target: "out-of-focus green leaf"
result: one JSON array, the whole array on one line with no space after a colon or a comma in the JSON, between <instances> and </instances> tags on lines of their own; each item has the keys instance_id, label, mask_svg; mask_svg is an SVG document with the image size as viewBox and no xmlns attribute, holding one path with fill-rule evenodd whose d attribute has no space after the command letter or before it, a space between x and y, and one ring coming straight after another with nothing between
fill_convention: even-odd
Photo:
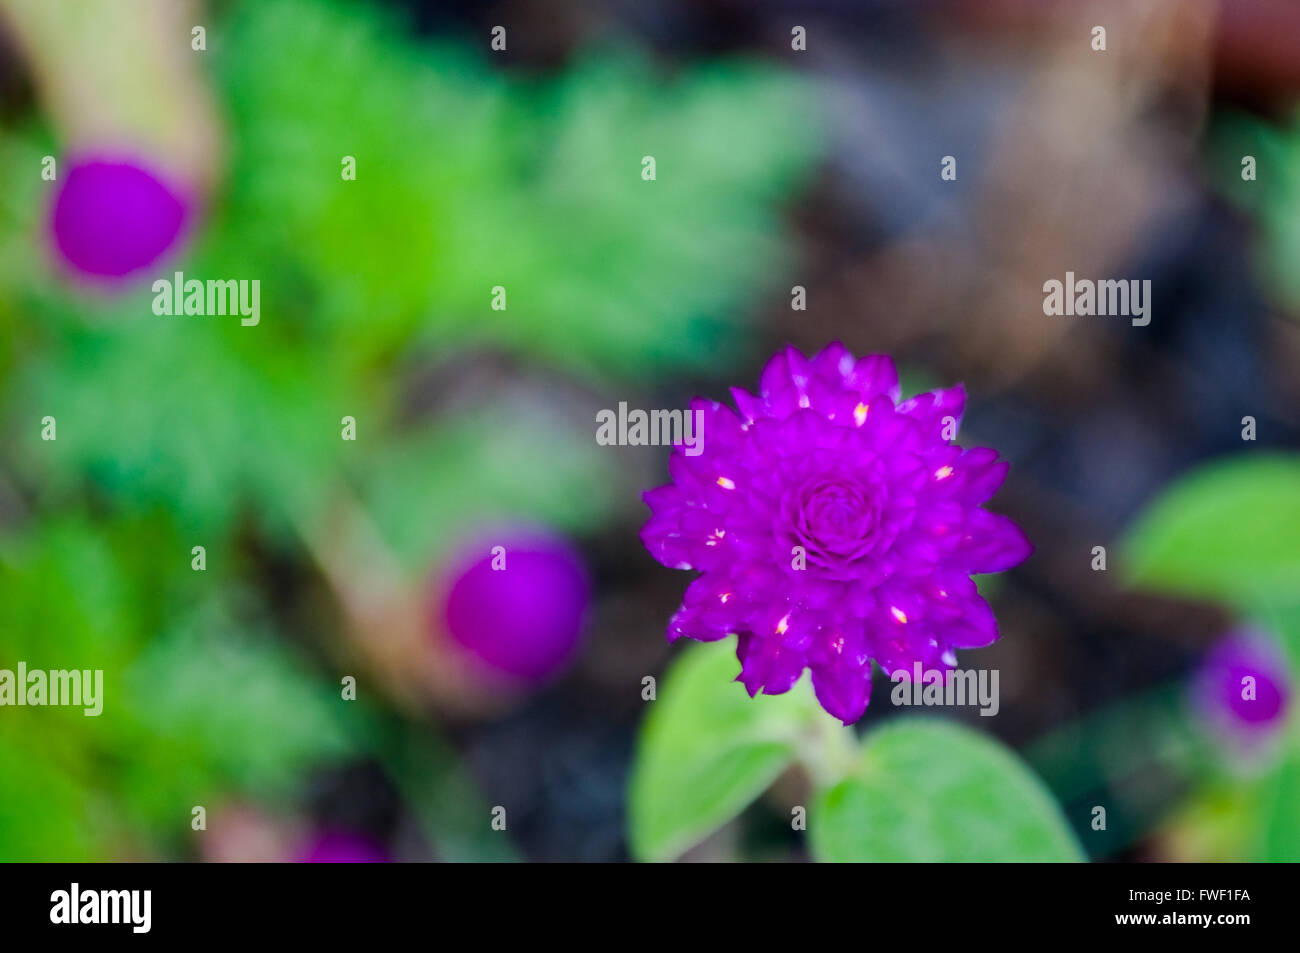
<instances>
[{"instance_id":1,"label":"out-of-focus green leaf","mask_svg":"<svg viewBox=\"0 0 1300 953\"><path fill-rule=\"evenodd\" d=\"M861 760L855 772L820 793L807 819L813 854L821 861L1077 861L1084 856L1050 793L1013 753L991 738L948 722L920 719L896 720L866 736Z\"/></svg>"},{"instance_id":2,"label":"out-of-focus green leaf","mask_svg":"<svg viewBox=\"0 0 1300 953\"><path fill-rule=\"evenodd\" d=\"M33 739L12 738L7 730L0 730L0 862L83 862L103 859L104 827L97 824L91 793L84 781L65 774L49 759L48 753L30 745Z\"/></svg>"},{"instance_id":3,"label":"out-of-focus green leaf","mask_svg":"<svg viewBox=\"0 0 1300 953\"><path fill-rule=\"evenodd\" d=\"M658 690L640 734L629 787L629 835L633 854L640 860L662 861L674 858L737 814L768 787L795 758L815 719L829 717L820 711L806 683L802 681L786 695L750 699L735 678L739 668L730 639L720 643L691 645L676 661Z\"/></svg>"},{"instance_id":4,"label":"out-of-focus green leaf","mask_svg":"<svg viewBox=\"0 0 1300 953\"><path fill-rule=\"evenodd\" d=\"M1289 124L1280 125L1240 111L1224 110L1215 116L1209 139L1211 173L1219 190L1259 222L1264 240L1260 243L1259 268L1266 283L1274 287L1280 296L1293 305L1300 302L1300 273L1294 266L1300 250L1300 138L1300 127L1294 117ZM1254 160L1254 178L1243 179L1243 160L1248 156Z\"/></svg>"},{"instance_id":5,"label":"out-of-focus green leaf","mask_svg":"<svg viewBox=\"0 0 1300 953\"><path fill-rule=\"evenodd\" d=\"M1263 603L1253 606L1249 617L1250 623L1257 626L1275 637L1289 658L1293 672L1300 672L1300 593L1296 593L1295 602L1288 604L1280 603Z\"/></svg>"},{"instance_id":6,"label":"out-of-focus green leaf","mask_svg":"<svg viewBox=\"0 0 1300 953\"><path fill-rule=\"evenodd\" d=\"M1289 455L1255 454L1230 458L1201 468L1164 491L1128 534L1125 565L1132 580L1143 586L1217 601L1248 610L1253 607L1300 602L1300 457Z\"/></svg>"},{"instance_id":7,"label":"out-of-focus green leaf","mask_svg":"<svg viewBox=\"0 0 1300 953\"><path fill-rule=\"evenodd\" d=\"M1261 786L1262 811L1260 815L1259 861L1293 863L1300 862L1300 746L1292 740L1292 747ZM1293 740L1296 732L1293 726Z\"/></svg>"}]
</instances>

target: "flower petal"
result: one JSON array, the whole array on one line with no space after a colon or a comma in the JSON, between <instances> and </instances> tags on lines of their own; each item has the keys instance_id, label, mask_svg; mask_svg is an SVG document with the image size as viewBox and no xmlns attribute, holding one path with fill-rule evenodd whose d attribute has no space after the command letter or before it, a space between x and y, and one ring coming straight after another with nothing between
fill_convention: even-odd
<instances>
[{"instance_id":1,"label":"flower petal","mask_svg":"<svg viewBox=\"0 0 1300 953\"><path fill-rule=\"evenodd\" d=\"M899 381L895 363L888 355L866 355L857 361L851 371L846 375L844 383L846 388L857 393L861 398L868 401L879 396L888 396L893 403L897 403L900 396Z\"/></svg>"},{"instance_id":2,"label":"flower petal","mask_svg":"<svg viewBox=\"0 0 1300 953\"><path fill-rule=\"evenodd\" d=\"M823 708L846 725L852 724L860 719L866 710L871 690L871 667L869 663L860 669L843 664L822 666L812 670L812 682L817 699Z\"/></svg>"},{"instance_id":3,"label":"flower petal","mask_svg":"<svg viewBox=\"0 0 1300 953\"><path fill-rule=\"evenodd\" d=\"M1024 561L1033 551L1033 547L1021 529L1007 517L980 509L973 509L968 516L965 533L948 559L948 565L972 573L987 573L1004 571Z\"/></svg>"},{"instance_id":4,"label":"flower petal","mask_svg":"<svg viewBox=\"0 0 1300 953\"><path fill-rule=\"evenodd\" d=\"M955 438L964 412L966 397L964 385L959 384L950 388L933 390L916 395L898 405L898 412L909 416L920 423L928 437L946 442Z\"/></svg>"}]
</instances>

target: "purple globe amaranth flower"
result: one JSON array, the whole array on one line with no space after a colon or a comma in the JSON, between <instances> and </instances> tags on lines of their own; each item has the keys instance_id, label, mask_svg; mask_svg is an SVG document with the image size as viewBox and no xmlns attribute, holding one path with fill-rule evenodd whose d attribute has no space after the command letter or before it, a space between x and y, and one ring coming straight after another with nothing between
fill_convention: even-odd
<instances>
[{"instance_id":1,"label":"purple globe amaranth flower","mask_svg":"<svg viewBox=\"0 0 1300 953\"><path fill-rule=\"evenodd\" d=\"M571 658L579 641L589 598L588 577L579 553L566 539L543 529L517 527L477 534L476 541L450 562L435 600L435 621L451 640L497 674L518 682L537 683L554 674Z\"/></svg>"},{"instance_id":2,"label":"purple globe amaranth flower","mask_svg":"<svg viewBox=\"0 0 1300 953\"><path fill-rule=\"evenodd\" d=\"M759 396L732 388L739 416L717 402L696 399L690 406L703 412L704 451L693 458L675 447L668 464L672 482L643 495L653 513L640 533L655 559L671 568L700 570L668 627L668 637L712 641L737 632L741 680L750 694L784 694L808 668L817 698L827 711L848 724L860 718L868 704L873 658L886 671L954 667L954 649L987 646L999 635L993 614L969 575L1002 571L1023 561L1033 548L1012 521L981 508L1004 481L1008 467L991 448L962 449L952 443L966 398L962 386L925 393L901 402L896 367L887 355L856 358L837 342L810 359L791 347L771 359L761 375Z\"/></svg>"},{"instance_id":3,"label":"purple globe amaranth flower","mask_svg":"<svg viewBox=\"0 0 1300 953\"><path fill-rule=\"evenodd\" d=\"M55 246L66 263L82 275L97 279L121 279L152 265L175 244L187 222L191 203L157 173L134 161L88 158L72 160L61 181L51 212L51 229Z\"/></svg>"},{"instance_id":4,"label":"purple globe amaranth flower","mask_svg":"<svg viewBox=\"0 0 1300 953\"><path fill-rule=\"evenodd\" d=\"M297 860L300 863L387 863L390 859L388 853L382 846L368 838L360 835L342 831L327 831L320 834L303 849Z\"/></svg>"},{"instance_id":5,"label":"purple globe amaranth flower","mask_svg":"<svg viewBox=\"0 0 1300 953\"><path fill-rule=\"evenodd\" d=\"M1230 741L1250 744L1266 740L1282 725L1288 708L1290 688L1286 661L1276 645L1263 633L1250 630L1238 630L1221 639L1205 657L1194 679L1193 690L1196 707L1213 729Z\"/></svg>"}]
</instances>

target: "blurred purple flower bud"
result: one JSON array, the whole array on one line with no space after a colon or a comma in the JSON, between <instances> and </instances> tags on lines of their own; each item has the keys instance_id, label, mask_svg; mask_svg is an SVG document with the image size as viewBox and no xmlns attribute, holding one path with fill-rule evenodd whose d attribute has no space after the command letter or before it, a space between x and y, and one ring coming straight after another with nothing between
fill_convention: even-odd
<instances>
[{"instance_id":1,"label":"blurred purple flower bud","mask_svg":"<svg viewBox=\"0 0 1300 953\"><path fill-rule=\"evenodd\" d=\"M368 838L356 834L339 831L328 831L318 835L302 852L296 861L300 863L386 863L391 860L383 847Z\"/></svg>"},{"instance_id":2,"label":"blurred purple flower bud","mask_svg":"<svg viewBox=\"0 0 1300 953\"><path fill-rule=\"evenodd\" d=\"M69 266L84 275L102 279L123 278L154 263L175 244L190 214L189 203L159 177L136 162L90 159L75 159L63 176L54 203L51 218L52 235L58 251Z\"/></svg>"},{"instance_id":3,"label":"blurred purple flower bud","mask_svg":"<svg viewBox=\"0 0 1300 953\"><path fill-rule=\"evenodd\" d=\"M1261 633L1244 630L1231 633L1216 644L1204 659L1195 678L1194 693L1197 708L1217 732L1234 741L1247 743L1267 739L1282 723L1288 707L1290 690L1285 659L1271 640Z\"/></svg>"},{"instance_id":4,"label":"blurred purple flower bud","mask_svg":"<svg viewBox=\"0 0 1300 953\"><path fill-rule=\"evenodd\" d=\"M518 527L495 533L477 534L478 544L466 547L445 565L435 599L434 620L454 642L492 670L513 680L537 683L556 673L572 656L578 643L589 598L589 582L580 554L566 539L544 530Z\"/></svg>"}]
</instances>

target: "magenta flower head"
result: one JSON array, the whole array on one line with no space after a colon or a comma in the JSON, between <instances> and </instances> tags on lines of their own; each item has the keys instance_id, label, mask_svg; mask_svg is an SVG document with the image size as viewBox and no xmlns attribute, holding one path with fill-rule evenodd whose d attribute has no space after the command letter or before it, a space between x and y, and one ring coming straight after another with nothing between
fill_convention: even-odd
<instances>
[{"instance_id":1,"label":"magenta flower head","mask_svg":"<svg viewBox=\"0 0 1300 953\"><path fill-rule=\"evenodd\" d=\"M807 667L820 705L847 724L859 719L868 705L873 658L885 671L952 668L955 649L986 646L999 635L994 617L969 575L1001 571L1024 561L1033 548L1012 521L981 508L1006 478L1007 466L991 448L962 449L952 443L966 400L962 386L925 393L901 402L896 368L887 355L856 358L837 342L810 359L791 347L774 357L762 372L759 396L732 388L739 415L719 403L696 399L691 409L703 411L703 452L689 457L677 446L668 461L672 483L644 494L652 513L640 536L653 556L669 568L701 571L668 626L668 637L712 641L737 632L740 676L750 695L786 693Z\"/></svg>"},{"instance_id":2,"label":"magenta flower head","mask_svg":"<svg viewBox=\"0 0 1300 953\"><path fill-rule=\"evenodd\" d=\"M63 260L76 272L94 279L122 279L153 264L176 243L189 217L190 203L158 174L136 162L95 158L74 160L62 176L51 214L51 228L54 244Z\"/></svg>"},{"instance_id":3,"label":"magenta flower head","mask_svg":"<svg viewBox=\"0 0 1300 953\"><path fill-rule=\"evenodd\" d=\"M538 683L550 677L567 663L577 648L589 599L588 577L579 553L566 539L546 530L528 527L481 532L448 563L434 597L435 627L494 674L516 683Z\"/></svg>"},{"instance_id":4,"label":"magenta flower head","mask_svg":"<svg viewBox=\"0 0 1300 953\"><path fill-rule=\"evenodd\" d=\"M1262 633L1249 630L1238 630L1221 639L1204 658L1193 682L1193 696L1196 708L1214 732L1229 743L1250 746L1269 739L1283 723L1288 708L1290 691L1286 661L1271 639Z\"/></svg>"}]
</instances>

